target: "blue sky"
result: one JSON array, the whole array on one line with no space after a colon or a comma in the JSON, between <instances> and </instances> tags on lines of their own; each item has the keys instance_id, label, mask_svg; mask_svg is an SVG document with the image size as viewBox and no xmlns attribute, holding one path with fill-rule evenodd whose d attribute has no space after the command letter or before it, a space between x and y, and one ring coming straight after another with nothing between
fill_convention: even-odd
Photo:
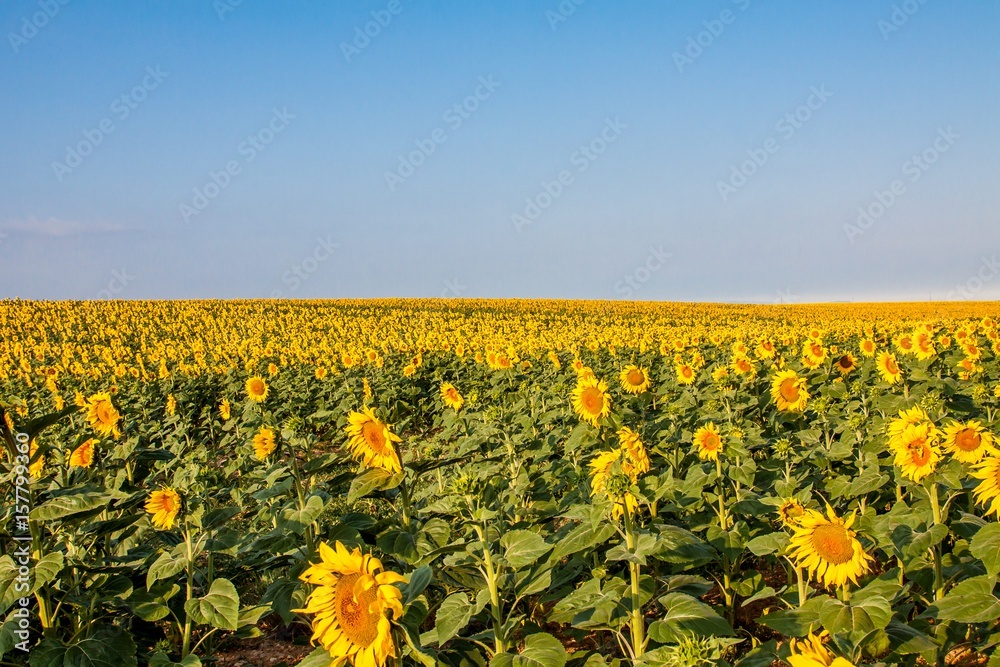
<instances>
[{"instance_id":1,"label":"blue sky","mask_svg":"<svg viewBox=\"0 0 1000 667\"><path fill-rule=\"evenodd\" d=\"M436 296L609 298L775 302L880 299L1000 299L1000 189L997 184L1000 149L1000 4L983 0L610 2L603 0L468 2L391 1L322 3L241 1L99 3L91 0L9 0L0 5L0 79L5 83L0 129L0 297L61 299Z\"/></svg>"}]
</instances>

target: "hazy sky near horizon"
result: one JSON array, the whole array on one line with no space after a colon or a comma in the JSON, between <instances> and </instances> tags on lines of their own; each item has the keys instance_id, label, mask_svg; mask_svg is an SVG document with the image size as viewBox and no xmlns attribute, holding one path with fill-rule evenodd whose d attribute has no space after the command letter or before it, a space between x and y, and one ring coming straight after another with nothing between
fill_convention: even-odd
<instances>
[{"instance_id":1,"label":"hazy sky near horizon","mask_svg":"<svg viewBox=\"0 0 1000 667\"><path fill-rule=\"evenodd\" d=\"M497 297L619 298L773 302L779 301L1000 298L1000 48L1000 3L983 0L738 0L615 2L609 0L296 2L250 0L102 3L91 0L8 0L0 4L0 81L0 298Z\"/></svg>"}]
</instances>

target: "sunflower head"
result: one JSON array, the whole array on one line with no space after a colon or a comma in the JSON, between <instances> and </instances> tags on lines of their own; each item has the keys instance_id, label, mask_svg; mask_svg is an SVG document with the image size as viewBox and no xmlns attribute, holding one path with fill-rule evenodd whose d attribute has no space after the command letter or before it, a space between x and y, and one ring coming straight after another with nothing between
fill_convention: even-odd
<instances>
[{"instance_id":1,"label":"sunflower head","mask_svg":"<svg viewBox=\"0 0 1000 667\"><path fill-rule=\"evenodd\" d=\"M603 496L612 502L612 518L619 519L626 511L633 516L638 510L638 500L630 491L631 485L637 482L639 474L638 469L628 461L629 454L623 446L612 450L599 453L590 463L592 496Z\"/></svg>"},{"instance_id":2,"label":"sunflower head","mask_svg":"<svg viewBox=\"0 0 1000 667\"><path fill-rule=\"evenodd\" d=\"M625 367L620 373L619 377L622 388L627 392L634 395L640 394L646 391L650 385L650 379L646 370L632 364Z\"/></svg>"},{"instance_id":3,"label":"sunflower head","mask_svg":"<svg viewBox=\"0 0 1000 667\"><path fill-rule=\"evenodd\" d=\"M782 524L788 527L797 527L805 514L806 510L798 500L794 498L789 498L782 501L778 509L778 513Z\"/></svg>"},{"instance_id":4,"label":"sunflower head","mask_svg":"<svg viewBox=\"0 0 1000 667\"><path fill-rule=\"evenodd\" d=\"M246 380L245 389L249 399L255 402L260 403L267 399L269 392L269 388L264 379L259 376L253 376Z\"/></svg>"},{"instance_id":5,"label":"sunflower head","mask_svg":"<svg viewBox=\"0 0 1000 667\"><path fill-rule=\"evenodd\" d=\"M101 435L107 437L112 436L117 438L121 435L118 426L121 416L112 403L110 394L105 391L91 395L87 400L87 421Z\"/></svg>"},{"instance_id":6,"label":"sunflower head","mask_svg":"<svg viewBox=\"0 0 1000 667\"><path fill-rule=\"evenodd\" d=\"M855 667L849 660L835 655L825 646L823 640L828 635L825 631L818 636L811 633L804 639L792 639L789 644L791 653L786 661L793 667Z\"/></svg>"},{"instance_id":7,"label":"sunflower head","mask_svg":"<svg viewBox=\"0 0 1000 667\"><path fill-rule=\"evenodd\" d=\"M899 383L902 378L902 373L895 355L889 352L883 352L878 355L877 364L878 372L885 383L892 385Z\"/></svg>"},{"instance_id":8,"label":"sunflower head","mask_svg":"<svg viewBox=\"0 0 1000 667\"><path fill-rule=\"evenodd\" d=\"M859 578L869 571L872 558L865 552L854 531L850 530L855 518L853 514L845 520L836 515L829 505L826 516L814 510L806 509L796 526L789 547L789 554L797 566L807 571L811 577L824 586L844 586L848 580L856 584Z\"/></svg>"},{"instance_id":9,"label":"sunflower head","mask_svg":"<svg viewBox=\"0 0 1000 667\"><path fill-rule=\"evenodd\" d=\"M405 577L394 572L385 570L378 559L356 548L350 552L339 541L333 547L321 542L319 549L320 562L312 565L303 572L299 579L314 587L307 598L305 608L293 611L312 615L313 641L329 651L333 666L349 662L357 667L383 667L389 659L398 655L392 636L392 623L403 617L402 592L395 584L407 582Z\"/></svg>"},{"instance_id":10,"label":"sunflower head","mask_svg":"<svg viewBox=\"0 0 1000 667\"><path fill-rule=\"evenodd\" d=\"M983 428L982 423L973 419L965 423L955 421L944 429L944 445L954 458L964 463L976 464L986 455L996 453L994 436Z\"/></svg>"},{"instance_id":11,"label":"sunflower head","mask_svg":"<svg viewBox=\"0 0 1000 667\"><path fill-rule=\"evenodd\" d=\"M788 369L778 372L771 380L771 396L779 411L788 412L801 412L805 409L809 396L804 378L800 378L794 370Z\"/></svg>"},{"instance_id":12,"label":"sunflower head","mask_svg":"<svg viewBox=\"0 0 1000 667\"><path fill-rule=\"evenodd\" d=\"M595 378L589 379L580 379L573 391L572 398L573 406L580 418L594 426L599 426L600 420L610 414L610 398L607 393L607 387L606 383Z\"/></svg>"},{"instance_id":13,"label":"sunflower head","mask_svg":"<svg viewBox=\"0 0 1000 667\"><path fill-rule=\"evenodd\" d=\"M719 454L722 448L722 442L721 437L717 428L713 422L709 422L694 432L693 441L697 451L698 457L703 460L718 460Z\"/></svg>"},{"instance_id":14,"label":"sunflower head","mask_svg":"<svg viewBox=\"0 0 1000 667\"><path fill-rule=\"evenodd\" d=\"M938 431L931 424L925 423L907 425L898 438L894 439L892 444L895 454L895 463L900 468L903 475L915 482L919 482L935 470L941 457L937 443Z\"/></svg>"},{"instance_id":15,"label":"sunflower head","mask_svg":"<svg viewBox=\"0 0 1000 667\"><path fill-rule=\"evenodd\" d=\"M352 455L368 468L381 468L392 473L401 472L401 462L394 443L401 442L401 438L392 433L388 426L378 418L371 407L364 407L361 412L352 411L348 416L348 425L344 428L348 436L348 445Z\"/></svg>"},{"instance_id":16,"label":"sunflower head","mask_svg":"<svg viewBox=\"0 0 1000 667\"><path fill-rule=\"evenodd\" d=\"M440 390L441 397L446 406L457 411L461 409L465 402L463 397L454 385L446 382L441 385Z\"/></svg>"},{"instance_id":17,"label":"sunflower head","mask_svg":"<svg viewBox=\"0 0 1000 667\"><path fill-rule=\"evenodd\" d=\"M224 421L228 421L231 417L231 406L229 400L225 397L221 402L219 406L219 412L221 417Z\"/></svg>"},{"instance_id":18,"label":"sunflower head","mask_svg":"<svg viewBox=\"0 0 1000 667\"><path fill-rule=\"evenodd\" d=\"M181 497L173 488L163 488L151 492L145 504L145 511L152 515L151 521L156 528L163 530L170 530L173 526L181 506Z\"/></svg>"},{"instance_id":19,"label":"sunflower head","mask_svg":"<svg viewBox=\"0 0 1000 667\"><path fill-rule=\"evenodd\" d=\"M69 463L70 467L74 467L89 468L93 463L95 451L95 442L92 438L86 440L75 448L71 454Z\"/></svg>"},{"instance_id":20,"label":"sunflower head","mask_svg":"<svg viewBox=\"0 0 1000 667\"><path fill-rule=\"evenodd\" d=\"M274 452L277 446L276 437L274 430L267 427L261 427L258 432L254 435L252 443L255 451L255 457L259 460L263 461Z\"/></svg>"},{"instance_id":21,"label":"sunflower head","mask_svg":"<svg viewBox=\"0 0 1000 667\"><path fill-rule=\"evenodd\" d=\"M987 514L996 514L1000 520L1000 456L989 455L976 465L972 473L972 477L980 481L972 492L977 502L986 508Z\"/></svg>"}]
</instances>

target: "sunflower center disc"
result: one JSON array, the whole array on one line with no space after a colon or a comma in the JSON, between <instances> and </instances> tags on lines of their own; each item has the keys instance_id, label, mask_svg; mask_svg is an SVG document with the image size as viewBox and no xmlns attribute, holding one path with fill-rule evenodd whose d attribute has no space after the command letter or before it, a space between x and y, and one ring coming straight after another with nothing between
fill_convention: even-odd
<instances>
[{"instance_id":1,"label":"sunflower center disc","mask_svg":"<svg viewBox=\"0 0 1000 667\"><path fill-rule=\"evenodd\" d=\"M966 429L958 434L955 442L958 449L962 451L969 452L975 451L979 448L981 440L979 435L974 431L970 429Z\"/></svg>"},{"instance_id":2,"label":"sunflower center disc","mask_svg":"<svg viewBox=\"0 0 1000 667\"><path fill-rule=\"evenodd\" d=\"M795 402L799 397L799 390L796 381L792 379L788 379L781 383L780 392L782 398L789 402Z\"/></svg>"},{"instance_id":3,"label":"sunflower center disc","mask_svg":"<svg viewBox=\"0 0 1000 667\"><path fill-rule=\"evenodd\" d=\"M351 574L340 577L336 587L335 604L336 616L338 623L351 642L365 648L371 645L378 636L378 628L379 614L370 611L372 604L377 601L376 587L370 588L362 593L359 597L355 598L355 584L360 575L356 574Z\"/></svg>"},{"instance_id":4,"label":"sunflower center disc","mask_svg":"<svg viewBox=\"0 0 1000 667\"><path fill-rule=\"evenodd\" d=\"M366 441L377 453L382 453L385 443L381 428L375 422L369 421L363 425L363 435Z\"/></svg>"},{"instance_id":5,"label":"sunflower center disc","mask_svg":"<svg viewBox=\"0 0 1000 667\"><path fill-rule=\"evenodd\" d=\"M843 564L851 561L854 555L852 540L843 526L835 525L821 525L814 529L812 537L812 544L815 550L824 560L837 565Z\"/></svg>"}]
</instances>

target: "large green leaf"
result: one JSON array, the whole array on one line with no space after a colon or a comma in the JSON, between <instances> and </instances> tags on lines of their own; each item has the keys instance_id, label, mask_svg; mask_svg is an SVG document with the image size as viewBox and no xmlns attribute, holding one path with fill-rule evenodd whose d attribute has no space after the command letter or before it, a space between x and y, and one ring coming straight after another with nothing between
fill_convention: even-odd
<instances>
[{"instance_id":1,"label":"large green leaf","mask_svg":"<svg viewBox=\"0 0 1000 667\"><path fill-rule=\"evenodd\" d=\"M984 563L988 575L997 575L1000 571L1000 523L989 523L976 533L971 543L971 552Z\"/></svg>"},{"instance_id":2,"label":"large green leaf","mask_svg":"<svg viewBox=\"0 0 1000 667\"><path fill-rule=\"evenodd\" d=\"M735 632L728 622L716 613L712 608L690 596L682 593L671 593L658 600L666 608L663 618L652 623L649 628L649 636L655 641L662 643L677 643L686 637L734 636Z\"/></svg>"},{"instance_id":3,"label":"large green leaf","mask_svg":"<svg viewBox=\"0 0 1000 667\"><path fill-rule=\"evenodd\" d=\"M441 646L467 626L472 616L473 607L465 593L453 593L443 601L437 611L435 629L438 645Z\"/></svg>"},{"instance_id":4,"label":"large green leaf","mask_svg":"<svg viewBox=\"0 0 1000 667\"><path fill-rule=\"evenodd\" d=\"M308 527L322 514L324 507L323 499L318 495L313 495L308 498L304 507L300 509L296 507L290 507L281 511L277 519L277 525L279 529L291 531L297 535L303 534Z\"/></svg>"},{"instance_id":5,"label":"large green leaf","mask_svg":"<svg viewBox=\"0 0 1000 667\"><path fill-rule=\"evenodd\" d=\"M932 608L939 620L952 620L964 623L992 622L1000 617L1000 600L993 593L995 578L987 576L978 576L961 582Z\"/></svg>"},{"instance_id":6,"label":"large green leaf","mask_svg":"<svg viewBox=\"0 0 1000 667\"><path fill-rule=\"evenodd\" d=\"M833 634L841 634L848 635L857 640L873 630L879 630L885 628L889 623L892 617L892 610L888 601L878 595L871 595L863 599L845 603L833 598L828 599L820 610L820 620L826 630Z\"/></svg>"},{"instance_id":7,"label":"large green leaf","mask_svg":"<svg viewBox=\"0 0 1000 667\"><path fill-rule=\"evenodd\" d=\"M127 631L115 626L100 626L89 637L70 644L65 644L54 638L45 639L31 649L29 663L31 667L133 667L137 664L136 655L136 645Z\"/></svg>"},{"instance_id":8,"label":"large green leaf","mask_svg":"<svg viewBox=\"0 0 1000 667\"><path fill-rule=\"evenodd\" d=\"M29 515L31 520L41 522L47 522L95 509L107 505L112 496L102 492L94 491L83 491L78 493L60 496L52 499L34 508Z\"/></svg>"},{"instance_id":9,"label":"large green leaf","mask_svg":"<svg viewBox=\"0 0 1000 667\"><path fill-rule=\"evenodd\" d=\"M207 625L226 630L237 630L239 618L239 596L234 585L227 579L221 578L213 581L208 594L201 598L188 600L185 605L185 611L192 620L199 624Z\"/></svg>"},{"instance_id":10,"label":"large green leaf","mask_svg":"<svg viewBox=\"0 0 1000 667\"><path fill-rule=\"evenodd\" d=\"M376 490L386 490L397 487L403 478L402 473L393 474L381 468L370 468L360 473L352 482L346 499L349 504L366 496Z\"/></svg>"},{"instance_id":11,"label":"large green leaf","mask_svg":"<svg viewBox=\"0 0 1000 667\"><path fill-rule=\"evenodd\" d=\"M172 552L163 552L151 566L147 572L146 583L147 589L151 588L155 582L172 577L184 570L187 561L179 555Z\"/></svg>"},{"instance_id":12,"label":"large green leaf","mask_svg":"<svg viewBox=\"0 0 1000 667\"><path fill-rule=\"evenodd\" d=\"M537 633L528 636L525 640L525 648L520 654L502 653L496 655L490 662L490 667L564 667L567 661L567 654L562 644L554 637L547 633Z\"/></svg>"},{"instance_id":13,"label":"large green leaf","mask_svg":"<svg viewBox=\"0 0 1000 667\"><path fill-rule=\"evenodd\" d=\"M538 534L527 530L515 530L504 534L500 541L501 545L504 549L503 557L515 570L534 563L553 548L553 545L549 544Z\"/></svg>"}]
</instances>

